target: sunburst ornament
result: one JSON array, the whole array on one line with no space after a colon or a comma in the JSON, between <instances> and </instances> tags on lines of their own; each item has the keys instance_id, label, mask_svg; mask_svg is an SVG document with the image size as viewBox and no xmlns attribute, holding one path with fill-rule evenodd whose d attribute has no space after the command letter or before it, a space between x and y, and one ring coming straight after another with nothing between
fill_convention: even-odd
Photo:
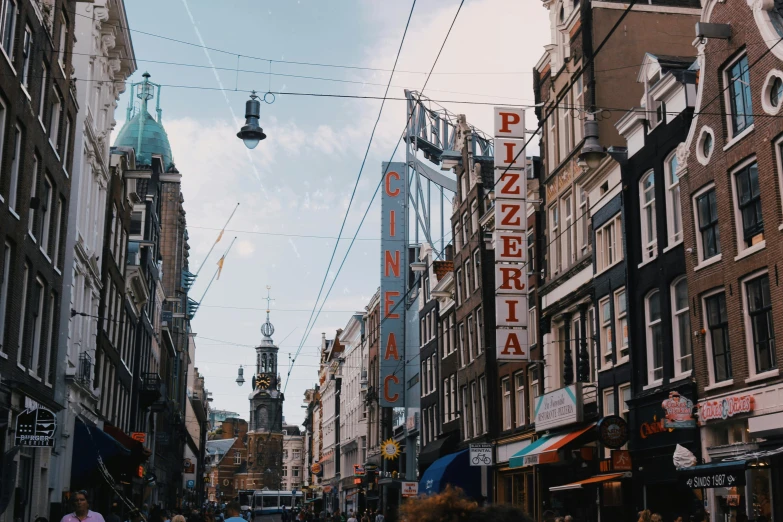
<instances>
[{"instance_id":1,"label":"sunburst ornament","mask_svg":"<svg viewBox=\"0 0 783 522\"><path fill-rule=\"evenodd\" d=\"M390 438L383 443L381 449L382 457L388 460L392 460L399 456L400 452L400 447L397 442Z\"/></svg>"}]
</instances>

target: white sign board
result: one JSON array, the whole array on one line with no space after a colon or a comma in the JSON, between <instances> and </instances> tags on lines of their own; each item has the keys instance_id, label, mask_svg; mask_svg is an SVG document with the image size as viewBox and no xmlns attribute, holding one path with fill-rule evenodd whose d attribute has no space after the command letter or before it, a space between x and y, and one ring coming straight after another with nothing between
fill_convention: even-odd
<instances>
[{"instance_id":1,"label":"white sign board","mask_svg":"<svg viewBox=\"0 0 783 522\"><path fill-rule=\"evenodd\" d=\"M493 448L491 444L470 444L470 466L490 466L494 464L493 459Z\"/></svg>"},{"instance_id":2,"label":"white sign board","mask_svg":"<svg viewBox=\"0 0 783 522\"><path fill-rule=\"evenodd\" d=\"M576 383L564 388L559 389L539 397L536 402L535 415L535 424L536 432L546 431L552 428L581 422L583 418L582 383Z\"/></svg>"},{"instance_id":3,"label":"white sign board","mask_svg":"<svg viewBox=\"0 0 783 522\"><path fill-rule=\"evenodd\" d=\"M414 497L418 495L418 482L402 482L401 486L402 492L402 497Z\"/></svg>"},{"instance_id":4,"label":"white sign board","mask_svg":"<svg viewBox=\"0 0 783 522\"><path fill-rule=\"evenodd\" d=\"M496 356L498 361L525 361L529 359L527 280L527 219L526 206L527 202L525 138L525 110L517 108L494 107L495 223L495 252L496 296ZM487 465L473 463L473 455L471 452L471 465Z\"/></svg>"}]
</instances>

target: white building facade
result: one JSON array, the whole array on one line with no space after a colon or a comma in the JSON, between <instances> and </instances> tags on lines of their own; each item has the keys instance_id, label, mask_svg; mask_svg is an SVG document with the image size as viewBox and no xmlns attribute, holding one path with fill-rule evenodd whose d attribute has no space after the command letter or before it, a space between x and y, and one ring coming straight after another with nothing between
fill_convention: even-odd
<instances>
[{"instance_id":1,"label":"white building facade","mask_svg":"<svg viewBox=\"0 0 783 522\"><path fill-rule=\"evenodd\" d=\"M305 460L304 441L304 436L298 426L293 426L287 425L283 427L283 453L282 464L283 468L282 473L282 489L289 491L301 488L304 482L304 476L306 471L303 468Z\"/></svg>"}]
</instances>

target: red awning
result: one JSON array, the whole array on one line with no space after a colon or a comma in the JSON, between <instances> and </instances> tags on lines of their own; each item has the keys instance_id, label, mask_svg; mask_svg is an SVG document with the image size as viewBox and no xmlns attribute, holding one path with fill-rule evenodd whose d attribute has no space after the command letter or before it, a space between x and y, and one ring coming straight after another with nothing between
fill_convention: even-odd
<instances>
[{"instance_id":1,"label":"red awning","mask_svg":"<svg viewBox=\"0 0 783 522\"><path fill-rule=\"evenodd\" d=\"M597 475L583 480L567 484L566 485L550 487L549 489L551 492L558 491L578 489L582 489L586 485L597 484L619 480L627 476L630 476L630 473L611 473L609 474Z\"/></svg>"}]
</instances>

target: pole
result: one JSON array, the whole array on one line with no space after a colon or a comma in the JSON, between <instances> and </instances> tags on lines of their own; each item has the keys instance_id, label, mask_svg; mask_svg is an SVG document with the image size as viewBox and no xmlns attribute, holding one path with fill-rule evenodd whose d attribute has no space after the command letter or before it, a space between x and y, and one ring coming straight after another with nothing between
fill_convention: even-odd
<instances>
[{"instance_id":1,"label":"pole","mask_svg":"<svg viewBox=\"0 0 783 522\"><path fill-rule=\"evenodd\" d=\"M204 258L195 275L198 276L201 270L217 244L222 236L223 233L228 225L232 219L240 203L238 202L235 207L224 226L221 230L218 238L212 246Z\"/></svg>"},{"instance_id":2,"label":"pole","mask_svg":"<svg viewBox=\"0 0 783 522\"><path fill-rule=\"evenodd\" d=\"M216 277L221 268L222 267L218 267L213 275L202 296L198 303L200 305L203 301L208 291ZM237 238L235 236L232 241L222 258L224 261L227 256Z\"/></svg>"}]
</instances>

